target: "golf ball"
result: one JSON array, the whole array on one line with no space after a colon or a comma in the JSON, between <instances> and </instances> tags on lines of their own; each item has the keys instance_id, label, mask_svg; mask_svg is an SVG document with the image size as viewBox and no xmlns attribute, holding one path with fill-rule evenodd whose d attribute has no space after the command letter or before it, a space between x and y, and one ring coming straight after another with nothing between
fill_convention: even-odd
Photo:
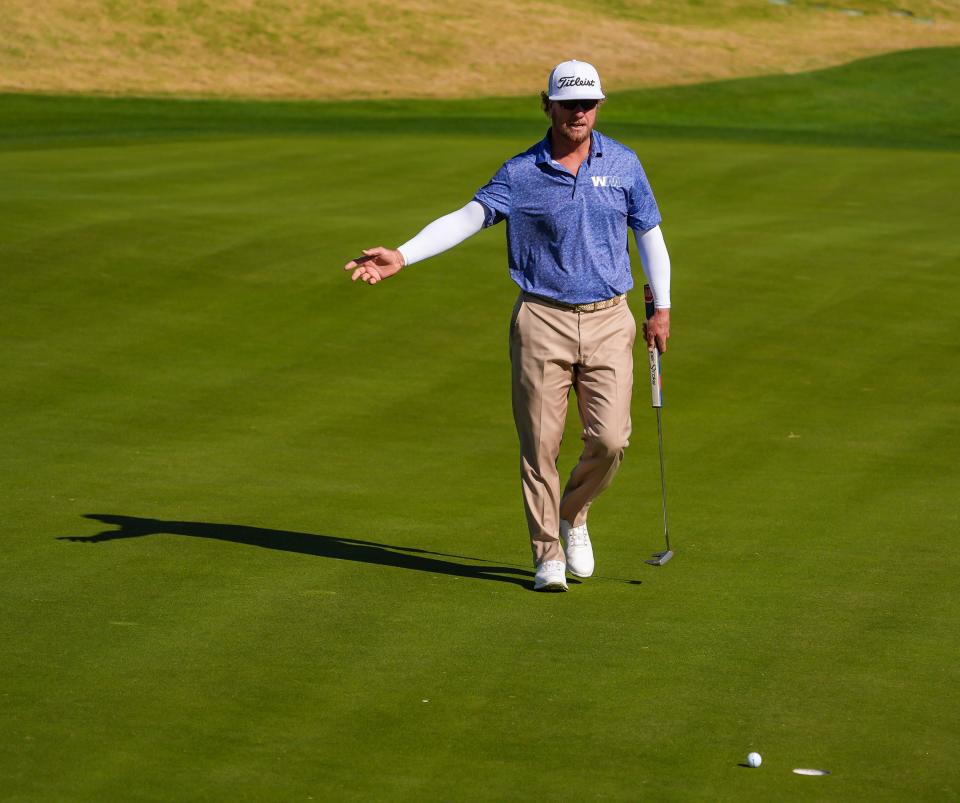
<instances>
[{"instance_id":1,"label":"golf ball","mask_svg":"<svg viewBox=\"0 0 960 803\"><path fill-rule=\"evenodd\" d=\"M747 762L750 767L755 768L759 767L762 762L762 758L760 754L756 752L750 752L747 757Z\"/></svg>"}]
</instances>

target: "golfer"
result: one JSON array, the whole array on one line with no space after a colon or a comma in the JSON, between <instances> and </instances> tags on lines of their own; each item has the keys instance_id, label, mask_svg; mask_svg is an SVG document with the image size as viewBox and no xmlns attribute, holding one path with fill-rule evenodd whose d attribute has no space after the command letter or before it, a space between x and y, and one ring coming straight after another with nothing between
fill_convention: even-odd
<instances>
[{"instance_id":1,"label":"golfer","mask_svg":"<svg viewBox=\"0 0 960 803\"><path fill-rule=\"evenodd\" d=\"M632 349L638 329L625 295L633 288L628 245L628 229L633 232L646 276L654 295L655 313L644 328L648 348L666 351L669 334L670 263L660 226L660 213L641 164L632 150L594 130L603 95L599 75L593 65L575 60L561 63L551 72L541 105L552 123L544 139L506 162L466 206L433 222L397 249L371 248L345 266L354 279L374 285L413 264L451 248L484 228L505 220L510 277L521 289L509 324L513 411L520 444L522 492L536 573L535 590L567 591L566 573L587 578L594 572L594 557L586 523L591 503L611 482L620 465L631 430L630 409L633 379ZM582 426L583 451L561 494L557 462L571 387L576 395Z\"/></svg>"}]
</instances>

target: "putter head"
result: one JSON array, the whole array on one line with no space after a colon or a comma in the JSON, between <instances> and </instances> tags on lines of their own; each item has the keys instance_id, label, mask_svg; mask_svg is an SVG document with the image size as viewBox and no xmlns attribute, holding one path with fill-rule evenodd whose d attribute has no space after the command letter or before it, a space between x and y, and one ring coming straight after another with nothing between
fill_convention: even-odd
<instances>
[{"instance_id":1,"label":"putter head","mask_svg":"<svg viewBox=\"0 0 960 803\"><path fill-rule=\"evenodd\" d=\"M674 554L672 550L668 550L660 552L654 553L651 559L644 561L648 564L658 566L662 566L672 558Z\"/></svg>"}]
</instances>

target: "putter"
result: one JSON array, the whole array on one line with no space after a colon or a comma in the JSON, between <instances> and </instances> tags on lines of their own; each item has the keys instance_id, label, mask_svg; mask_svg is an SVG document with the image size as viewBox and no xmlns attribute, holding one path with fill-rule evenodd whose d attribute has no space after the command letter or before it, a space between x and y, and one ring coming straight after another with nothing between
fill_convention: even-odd
<instances>
[{"instance_id":1,"label":"putter","mask_svg":"<svg viewBox=\"0 0 960 803\"><path fill-rule=\"evenodd\" d=\"M648 351L652 400L652 406L655 410L657 419L660 472L664 535L666 550L655 553L645 562L650 565L661 566L670 560L674 554L670 545L667 515L661 410L662 406L662 382L660 366L660 353L655 344L654 351ZM648 283L644 288L646 315L648 321L653 315L655 310L652 291Z\"/></svg>"}]
</instances>

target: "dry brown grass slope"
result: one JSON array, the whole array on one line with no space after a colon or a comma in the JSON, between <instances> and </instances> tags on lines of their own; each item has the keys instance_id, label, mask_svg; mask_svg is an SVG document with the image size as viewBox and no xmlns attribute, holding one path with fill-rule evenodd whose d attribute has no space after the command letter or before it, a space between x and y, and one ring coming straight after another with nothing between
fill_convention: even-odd
<instances>
[{"instance_id":1,"label":"dry brown grass slope","mask_svg":"<svg viewBox=\"0 0 960 803\"><path fill-rule=\"evenodd\" d=\"M776 72L797 72L899 49L960 44L960 2L841 0L831 4L792 0L669 0L597 0L588 3L571 0L475 0L462 6L439 0L88 0L0 0L0 91L306 98L440 97L526 94L538 91L551 64L573 56L597 63L609 89L674 84Z\"/></svg>"}]
</instances>

